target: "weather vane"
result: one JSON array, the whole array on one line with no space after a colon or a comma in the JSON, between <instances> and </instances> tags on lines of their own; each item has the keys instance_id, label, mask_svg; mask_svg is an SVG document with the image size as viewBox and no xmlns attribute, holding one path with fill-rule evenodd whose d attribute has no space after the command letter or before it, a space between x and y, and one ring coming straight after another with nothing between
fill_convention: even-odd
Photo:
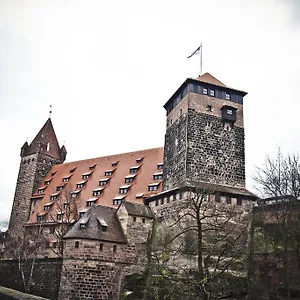
<instances>
[{"instance_id":1,"label":"weather vane","mask_svg":"<svg viewBox=\"0 0 300 300\"><path fill-rule=\"evenodd\" d=\"M51 118L52 110L52 104L50 104L49 117L50 118Z\"/></svg>"}]
</instances>

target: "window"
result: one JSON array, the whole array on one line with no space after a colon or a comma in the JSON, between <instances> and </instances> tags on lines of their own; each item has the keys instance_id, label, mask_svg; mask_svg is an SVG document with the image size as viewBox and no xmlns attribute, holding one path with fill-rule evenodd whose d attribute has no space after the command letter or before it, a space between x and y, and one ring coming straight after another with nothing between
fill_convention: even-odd
<instances>
[{"instance_id":1,"label":"window","mask_svg":"<svg viewBox=\"0 0 300 300\"><path fill-rule=\"evenodd\" d=\"M135 223L137 219L135 215L133 218L133 222Z\"/></svg>"},{"instance_id":2,"label":"window","mask_svg":"<svg viewBox=\"0 0 300 300\"><path fill-rule=\"evenodd\" d=\"M155 206L158 206L159 204L159 200L155 200Z\"/></svg>"},{"instance_id":3,"label":"window","mask_svg":"<svg viewBox=\"0 0 300 300\"><path fill-rule=\"evenodd\" d=\"M56 248L57 246L57 242L52 242L52 248Z\"/></svg>"},{"instance_id":4,"label":"window","mask_svg":"<svg viewBox=\"0 0 300 300\"><path fill-rule=\"evenodd\" d=\"M82 179L88 179L90 176L92 172L89 172L82 174Z\"/></svg>"},{"instance_id":5,"label":"window","mask_svg":"<svg viewBox=\"0 0 300 300\"><path fill-rule=\"evenodd\" d=\"M78 167L76 167L72 169L71 168L70 173L73 173L76 169Z\"/></svg>"},{"instance_id":6,"label":"window","mask_svg":"<svg viewBox=\"0 0 300 300\"><path fill-rule=\"evenodd\" d=\"M100 196L102 194L103 188L96 188L98 189L94 189L93 192L93 196Z\"/></svg>"},{"instance_id":7,"label":"window","mask_svg":"<svg viewBox=\"0 0 300 300\"><path fill-rule=\"evenodd\" d=\"M132 173L137 173L139 170L140 166L134 166L130 168L129 172Z\"/></svg>"},{"instance_id":8,"label":"window","mask_svg":"<svg viewBox=\"0 0 300 300\"><path fill-rule=\"evenodd\" d=\"M122 199L114 199L113 201L113 205L118 205L122 203Z\"/></svg>"},{"instance_id":9,"label":"window","mask_svg":"<svg viewBox=\"0 0 300 300\"><path fill-rule=\"evenodd\" d=\"M44 193L44 189L39 189L38 192L38 194L43 194Z\"/></svg>"},{"instance_id":10,"label":"window","mask_svg":"<svg viewBox=\"0 0 300 300\"><path fill-rule=\"evenodd\" d=\"M142 218L142 223L145 223L146 221L146 219L144 218Z\"/></svg>"},{"instance_id":11,"label":"window","mask_svg":"<svg viewBox=\"0 0 300 300\"><path fill-rule=\"evenodd\" d=\"M82 190L76 190L72 192L71 191L71 196L72 198L76 198L81 191Z\"/></svg>"},{"instance_id":12,"label":"window","mask_svg":"<svg viewBox=\"0 0 300 300\"><path fill-rule=\"evenodd\" d=\"M63 218L63 213L58 213L57 216L57 220L62 220Z\"/></svg>"},{"instance_id":13,"label":"window","mask_svg":"<svg viewBox=\"0 0 300 300\"><path fill-rule=\"evenodd\" d=\"M56 170L55 172L51 173L52 178L57 172Z\"/></svg>"},{"instance_id":14,"label":"window","mask_svg":"<svg viewBox=\"0 0 300 300\"><path fill-rule=\"evenodd\" d=\"M87 224L85 223L81 223L80 226L81 229L85 229Z\"/></svg>"},{"instance_id":15,"label":"window","mask_svg":"<svg viewBox=\"0 0 300 300\"><path fill-rule=\"evenodd\" d=\"M241 198L237 198L237 205L242 205L242 199Z\"/></svg>"},{"instance_id":16,"label":"window","mask_svg":"<svg viewBox=\"0 0 300 300\"><path fill-rule=\"evenodd\" d=\"M215 96L215 91L211 89L210 90L210 96L214 96L213 97Z\"/></svg>"},{"instance_id":17,"label":"window","mask_svg":"<svg viewBox=\"0 0 300 300\"><path fill-rule=\"evenodd\" d=\"M105 171L104 176L112 176L113 171Z\"/></svg>"},{"instance_id":18,"label":"window","mask_svg":"<svg viewBox=\"0 0 300 300\"><path fill-rule=\"evenodd\" d=\"M64 210L65 209L69 208L70 204L69 202L65 202L63 206L64 206Z\"/></svg>"},{"instance_id":19,"label":"window","mask_svg":"<svg viewBox=\"0 0 300 300\"><path fill-rule=\"evenodd\" d=\"M156 173L158 174L153 174L153 180L162 180L163 179L163 175L161 172L160 174Z\"/></svg>"},{"instance_id":20,"label":"window","mask_svg":"<svg viewBox=\"0 0 300 300\"><path fill-rule=\"evenodd\" d=\"M99 181L99 186L106 186L107 185L109 180L111 179L109 178L104 178Z\"/></svg>"},{"instance_id":21,"label":"window","mask_svg":"<svg viewBox=\"0 0 300 300\"><path fill-rule=\"evenodd\" d=\"M76 188L83 188L83 187L85 183L85 181L81 181L83 182L79 182L76 184Z\"/></svg>"},{"instance_id":22,"label":"window","mask_svg":"<svg viewBox=\"0 0 300 300\"><path fill-rule=\"evenodd\" d=\"M170 197L168 195L167 199L167 203L170 203Z\"/></svg>"},{"instance_id":23,"label":"window","mask_svg":"<svg viewBox=\"0 0 300 300\"><path fill-rule=\"evenodd\" d=\"M120 188L119 191L120 194L124 194L128 193L128 190L130 189L126 188Z\"/></svg>"},{"instance_id":24,"label":"window","mask_svg":"<svg viewBox=\"0 0 300 300\"><path fill-rule=\"evenodd\" d=\"M144 193L138 193L140 194L136 194L136 198L139 199L137 198L142 198L144 195Z\"/></svg>"},{"instance_id":25,"label":"window","mask_svg":"<svg viewBox=\"0 0 300 300\"><path fill-rule=\"evenodd\" d=\"M68 182L69 180L69 178L65 177L64 179L63 177L63 182Z\"/></svg>"},{"instance_id":26,"label":"window","mask_svg":"<svg viewBox=\"0 0 300 300\"><path fill-rule=\"evenodd\" d=\"M144 158L145 157L140 157L136 159L136 163L140 163Z\"/></svg>"},{"instance_id":27,"label":"window","mask_svg":"<svg viewBox=\"0 0 300 300\"><path fill-rule=\"evenodd\" d=\"M228 115L232 115L233 113L234 112L230 109L227 109L227 113Z\"/></svg>"},{"instance_id":28,"label":"window","mask_svg":"<svg viewBox=\"0 0 300 300\"><path fill-rule=\"evenodd\" d=\"M50 196L50 200L53 201L57 199L58 197L58 195L56 194L54 194Z\"/></svg>"},{"instance_id":29,"label":"window","mask_svg":"<svg viewBox=\"0 0 300 300\"><path fill-rule=\"evenodd\" d=\"M117 162L112 162L111 165L113 167L117 166L117 165L119 161L115 161Z\"/></svg>"},{"instance_id":30,"label":"window","mask_svg":"<svg viewBox=\"0 0 300 300\"><path fill-rule=\"evenodd\" d=\"M33 206L35 206L37 202L36 198L34 201L33 199Z\"/></svg>"},{"instance_id":31,"label":"window","mask_svg":"<svg viewBox=\"0 0 300 300\"><path fill-rule=\"evenodd\" d=\"M231 197L227 196L226 197L226 204L231 204Z\"/></svg>"},{"instance_id":32,"label":"window","mask_svg":"<svg viewBox=\"0 0 300 300\"><path fill-rule=\"evenodd\" d=\"M158 171L159 170L162 170L163 168L163 163L159 163L157 166Z\"/></svg>"},{"instance_id":33,"label":"window","mask_svg":"<svg viewBox=\"0 0 300 300\"><path fill-rule=\"evenodd\" d=\"M95 163L94 165L90 166L89 169L90 170L94 170L94 169L96 165Z\"/></svg>"},{"instance_id":34,"label":"window","mask_svg":"<svg viewBox=\"0 0 300 300\"><path fill-rule=\"evenodd\" d=\"M99 250L102 251L103 251L103 245L104 244L100 243Z\"/></svg>"},{"instance_id":35,"label":"window","mask_svg":"<svg viewBox=\"0 0 300 300\"><path fill-rule=\"evenodd\" d=\"M101 225L101 228L102 232L107 232L107 227L109 226Z\"/></svg>"},{"instance_id":36,"label":"window","mask_svg":"<svg viewBox=\"0 0 300 300\"><path fill-rule=\"evenodd\" d=\"M51 204L53 203L44 205L44 209L45 211L49 211L51 207Z\"/></svg>"},{"instance_id":37,"label":"window","mask_svg":"<svg viewBox=\"0 0 300 300\"><path fill-rule=\"evenodd\" d=\"M56 189L56 191L61 191L63 188L63 186L57 186Z\"/></svg>"},{"instance_id":38,"label":"window","mask_svg":"<svg viewBox=\"0 0 300 300\"><path fill-rule=\"evenodd\" d=\"M162 198L161 201L161 205L165 204L164 203L164 198Z\"/></svg>"},{"instance_id":39,"label":"window","mask_svg":"<svg viewBox=\"0 0 300 300\"><path fill-rule=\"evenodd\" d=\"M85 212L86 211L82 211L80 212L79 213L79 218L82 218L84 216Z\"/></svg>"},{"instance_id":40,"label":"window","mask_svg":"<svg viewBox=\"0 0 300 300\"><path fill-rule=\"evenodd\" d=\"M159 187L160 182L156 183L153 183L148 185L148 191L157 191L158 189L158 185Z\"/></svg>"},{"instance_id":41,"label":"window","mask_svg":"<svg viewBox=\"0 0 300 300\"><path fill-rule=\"evenodd\" d=\"M117 246L115 244L113 247L113 252L117 252Z\"/></svg>"},{"instance_id":42,"label":"window","mask_svg":"<svg viewBox=\"0 0 300 300\"><path fill-rule=\"evenodd\" d=\"M79 241L75 241L75 248L79 248Z\"/></svg>"},{"instance_id":43,"label":"window","mask_svg":"<svg viewBox=\"0 0 300 300\"><path fill-rule=\"evenodd\" d=\"M212 106L211 105L207 105L206 107L206 111L211 112L212 112Z\"/></svg>"},{"instance_id":44,"label":"window","mask_svg":"<svg viewBox=\"0 0 300 300\"><path fill-rule=\"evenodd\" d=\"M228 93L225 94L225 99L228 100L232 99L231 98L231 95Z\"/></svg>"},{"instance_id":45,"label":"window","mask_svg":"<svg viewBox=\"0 0 300 300\"><path fill-rule=\"evenodd\" d=\"M48 180L44 182L46 184L44 185L49 185L51 180Z\"/></svg>"},{"instance_id":46,"label":"window","mask_svg":"<svg viewBox=\"0 0 300 300\"><path fill-rule=\"evenodd\" d=\"M207 95L208 94L208 90L205 88L203 88L203 94Z\"/></svg>"},{"instance_id":47,"label":"window","mask_svg":"<svg viewBox=\"0 0 300 300\"><path fill-rule=\"evenodd\" d=\"M96 200L92 199L88 200L87 201L86 206L89 207L90 207L96 204Z\"/></svg>"},{"instance_id":48,"label":"window","mask_svg":"<svg viewBox=\"0 0 300 300\"><path fill-rule=\"evenodd\" d=\"M132 183L134 181L135 175L133 175L129 176L131 175L125 177L125 183Z\"/></svg>"},{"instance_id":49,"label":"window","mask_svg":"<svg viewBox=\"0 0 300 300\"><path fill-rule=\"evenodd\" d=\"M37 221L39 222L44 220L44 218L45 214L40 214L38 215L37 216Z\"/></svg>"},{"instance_id":50,"label":"window","mask_svg":"<svg viewBox=\"0 0 300 300\"><path fill-rule=\"evenodd\" d=\"M215 202L220 203L221 202L221 198L220 193L216 193L215 196Z\"/></svg>"}]
</instances>

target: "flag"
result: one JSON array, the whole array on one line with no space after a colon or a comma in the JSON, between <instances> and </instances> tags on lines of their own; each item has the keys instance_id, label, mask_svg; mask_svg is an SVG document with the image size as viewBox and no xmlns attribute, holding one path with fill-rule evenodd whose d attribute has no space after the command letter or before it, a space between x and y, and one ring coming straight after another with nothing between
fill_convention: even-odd
<instances>
[{"instance_id":1,"label":"flag","mask_svg":"<svg viewBox=\"0 0 300 300\"><path fill-rule=\"evenodd\" d=\"M199 55L200 50L201 46L199 46L191 55L186 58L189 58L196 54L197 55Z\"/></svg>"}]
</instances>

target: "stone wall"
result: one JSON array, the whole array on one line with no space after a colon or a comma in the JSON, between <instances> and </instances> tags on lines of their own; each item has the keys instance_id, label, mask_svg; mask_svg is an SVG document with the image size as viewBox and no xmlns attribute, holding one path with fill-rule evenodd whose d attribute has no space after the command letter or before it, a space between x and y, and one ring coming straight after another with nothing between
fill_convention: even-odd
<instances>
[{"instance_id":1,"label":"stone wall","mask_svg":"<svg viewBox=\"0 0 300 300\"><path fill-rule=\"evenodd\" d=\"M51 299L57 299L58 292L59 290L62 261L61 259L37 259L35 263L32 281L29 292L32 294L40 296ZM18 260L2 260L0 263L0 285L18 290L24 292L24 289L22 281L20 272L18 268ZM30 278L29 277L29 271L33 261L28 261L25 266L25 271L26 279Z\"/></svg>"},{"instance_id":2,"label":"stone wall","mask_svg":"<svg viewBox=\"0 0 300 300\"><path fill-rule=\"evenodd\" d=\"M104 299L102 300L118 299L122 289L123 283L123 278L127 268L137 263L138 255L139 257L138 245L119 244L115 243L92 240L67 239L64 254L64 260L62 269L61 286L59 295L59 299L63 300L84 299Z\"/></svg>"},{"instance_id":3,"label":"stone wall","mask_svg":"<svg viewBox=\"0 0 300 300\"><path fill-rule=\"evenodd\" d=\"M51 169L53 165L60 163L62 162L57 159L41 153L35 153L21 158L20 166L17 181L12 209L9 226L9 236L19 239L23 237L23 224L27 222L29 217L31 206L31 196L38 186L46 176Z\"/></svg>"}]
</instances>

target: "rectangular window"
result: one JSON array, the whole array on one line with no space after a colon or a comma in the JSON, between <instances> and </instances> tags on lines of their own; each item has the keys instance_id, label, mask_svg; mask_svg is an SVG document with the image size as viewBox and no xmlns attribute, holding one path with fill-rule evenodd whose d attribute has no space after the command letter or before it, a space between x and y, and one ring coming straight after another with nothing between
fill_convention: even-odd
<instances>
[{"instance_id":1,"label":"rectangular window","mask_svg":"<svg viewBox=\"0 0 300 300\"><path fill-rule=\"evenodd\" d=\"M134 177L127 177L129 178L125 178L125 183L132 183L134 181Z\"/></svg>"},{"instance_id":2,"label":"rectangular window","mask_svg":"<svg viewBox=\"0 0 300 300\"><path fill-rule=\"evenodd\" d=\"M65 209L69 208L70 204L69 202L65 203L64 204L64 209Z\"/></svg>"},{"instance_id":3,"label":"rectangular window","mask_svg":"<svg viewBox=\"0 0 300 300\"><path fill-rule=\"evenodd\" d=\"M234 112L230 109L227 109L227 113L228 115L232 115L233 113Z\"/></svg>"},{"instance_id":4,"label":"rectangular window","mask_svg":"<svg viewBox=\"0 0 300 300\"><path fill-rule=\"evenodd\" d=\"M226 93L226 100L230 100L231 98L230 94Z\"/></svg>"},{"instance_id":5,"label":"rectangular window","mask_svg":"<svg viewBox=\"0 0 300 300\"><path fill-rule=\"evenodd\" d=\"M114 199L113 201L113 205L118 205L122 203L122 200L120 199Z\"/></svg>"},{"instance_id":6,"label":"rectangular window","mask_svg":"<svg viewBox=\"0 0 300 300\"><path fill-rule=\"evenodd\" d=\"M158 206L159 204L159 200L155 200L155 206Z\"/></svg>"},{"instance_id":7,"label":"rectangular window","mask_svg":"<svg viewBox=\"0 0 300 300\"><path fill-rule=\"evenodd\" d=\"M134 215L133 220L134 224L135 223L137 219Z\"/></svg>"},{"instance_id":8,"label":"rectangular window","mask_svg":"<svg viewBox=\"0 0 300 300\"><path fill-rule=\"evenodd\" d=\"M102 191L100 190L95 190L97 191L93 191L93 196L100 196Z\"/></svg>"},{"instance_id":9,"label":"rectangular window","mask_svg":"<svg viewBox=\"0 0 300 300\"><path fill-rule=\"evenodd\" d=\"M57 246L57 242L53 242L52 244L52 248L56 248Z\"/></svg>"},{"instance_id":10,"label":"rectangular window","mask_svg":"<svg viewBox=\"0 0 300 300\"><path fill-rule=\"evenodd\" d=\"M226 204L231 204L231 197L227 196L226 197Z\"/></svg>"},{"instance_id":11,"label":"rectangular window","mask_svg":"<svg viewBox=\"0 0 300 300\"><path fill-rule=\"evenodd\" d=\"M83 188L84 184L82 183L80 183L76 185L76 188Z\"/></svg>"},{"instance_id":12,"label":"rectangular window","mask_svg":"<svg viewBox=\"0 0 300 300\"><path fill-rule=\"evenodd\" d=\"M159 163L157 166L158 171L159 170L162 170L163 168L163 163Z\"/></svg>"},{"instance_id":13,"label":"rectangular window","mask_svg":"<svg viewBox=\"0 0 300 300\"><path fill-rule=\"evenodd\" d=\"M167 199L167 203L170 203L170 197L168 195Z\"/></svg>"},{"instance_id":14,"label":"rectangular window","mask_svg":"<svg viewBox=\"0 0 300 300\"><path fill-rule=\"evenodd\" d=\"M161 205L165 204L164 203L164 198L162 198L161 201Z\"/></svg>"},{"instance_id":15,"label":"rectangular window","mask_svg":"<svg viewBox=\"0 0 300 300\"><path fill-rule=\"evenodd\" d=\"M94 165L90 166L89 169L90 170L94 170L94 169L96 165L95 163Z\"/></svg>"},{"instance_id":16,"label":"rectangular window","mask_svg":"<svg viewBox=\"0 0 300 300\"><path fill-rule=\"evenodd\" d=\"M75 248L79 248L79 241L75 241Z\"/></svg>"},{"instance_id":17,"label":"rectangular window","mask_svg":"<svg viewBox=\"0 0 300 300\"><path fill-rule=\"evenodd\" d=\"M68 182L69 178L63 178L63 182Z\"/></svg>"},{"instance_id":18,"label":"rectangular window","mask_svg":"<svg viewBox=\"0 0 300 300\"><path fill-rule=\"evenodd\" d=\"M146 219L144 218L142 218L142 223L145 223L146 221Z\"/></svg>"},{"instance_id":19,"label":"rectangular window","mask_svg":"<svg viewBox=\"0 0 300 300\"><path fill-rule=\"evenodd\" d=\"M117 246L115 244L113 247L113 252L117 252Z\"/></svg>"},{"instance_id":20,"label":"rectangular window","mask_svg":"<svg viewBox=\"0 0 300 300\"><path fill-rule=\"evenodd\" d=\"M163 175L161 174L154 174L153 176L153 180L162 180L163 179Z\"/></svg>"},{"instance_id":21,"label":"rectangular window","mask_svg":"<svg viewBox=\"0 0 300 300\"><path fill-rule=\"evenodd\" d=\"M79 212L79 218L83 217L85 213L86 212Z\"/></svg>"},{"instance_id":22,"label":"rectangular window","mask_svg":"<svg viewBox=\"0 0 300 300\"><path fill-rule=\"evenodd\" d=\"M45 185L49 185L50 184L50 180L46 181L45 180Z\"/></svg>"},{"instance_id":23,"label":"rectangular window","mask_svg":"<svg viewBox=\"0 0 300 300\"><path fill-rule=\"evenodd\" d=\"M38 194L43 194L44 193L44 189L39 189L38 192Z\"/></svg>"},{"instance_id":24,"label":"rectangular window","mask_svg":"<svg viewBox=\"0 0 300 300\"><path fill-rule=\"evenodd\" d=\"M82 175L82 179L88 179L90 176L90 174L84 174L86 175Z\"/></svg>"},{"instance_id":25,"label":"rectangular window","mask_svg":"<svg viewBox=\"0 0 300 300\"><path fill-rule=\"evenodd\" d=\"M62 220L63 216L63 214L57 214L57 220Z\"/></svg>"},{"instance_id":26,"label":"rectangular window","mask_svg":"<svg viewBox=\"0 0 300 300\"><path fill-rule=\"evenodd\" d=\"M138 172L138 168L130 168L129 172L130 170L130 173L137 173Z\"/></svg>"},{"instance_id":27,"label":"rectangular window","mask_svg":"<svg viewBox=\"0 0 300 300\"><path fill-rule=\"evenodd\" d=\"M158 185L154 185L152 186L148 186L148 191L157 191L158 189Z\"/></svg>"},{"instance_id":28,"label":"rectangular window","mask_svg":"<svg viewBox=\"0 0 300 300\"><path fill-rule=\"evenodd\" d=\"M85 223L81 223L80 226L81 230L82 229L86 228L86 224Z\"/></svg>"},{"instance_id":29,"label":"rectangular window","mask_svg":"<svg viewBox=\"0 0 300 300\"><path fill-rule=\"evenodd\" d=\"M101 225L101 228L102 232L107 232L107 226L105 226Z\"/></svg>"},{"instance_id":30,"label":"rectangular window","mask_svg":"<svg viewBox=\"0 0 300 300\"><path fill-rule=\"evenodd\" d=\"M61 191L63 188L63 186L57 186L56 189L56 191Z\"/></svg>"},{"instance_id":31,"label":"rectangular window","mask_svg":"<svg viewBox=\"0 0 300 300\"><path fill-rule=\"evenodd\" d=\"M241 198L237 198L237 205L242 205L242 199Z\"/></svg>"},{"instance_id":32,"label":"rectangular window","mask_svg":"<svg viewBox=\"0 0 300 300\"><path fill-rule=\"evenodd\" d=\"M50 198L51 201L53 201L57 199L58 197L58 195L51 195Z\"/></svg>"},{"instance_id":33,"label":"rectangular window","mask_svg":"<svg viewBox=\"0 0 300 300\"><path fill-rule=\"evenodd\" d=\"M86 206L89 207L90 207L94 205L95 205L96 201L87 201L87 202Z\"/></svg>"},{"instance_id":34,"label":"rectangular window","mask_svg":"<svg viewBox=\"0 0 300 300\"><path fill-rule=\"evenodd\" d=\"M203 88L203 94L207 95L208 94L208 90L205 88Z\"/></svg>"},{"instance_id":35,"label":"rectangular window","mask_svg":"<svg viewBox=\"0 0 300 300\"><path fill-rule=\"evenodd\" d=\"M100 243L99 250L102 251L103 251L103 245L105 244Z\"/></svg>"},{"instance_id":36,"label":"rectangular window","mask_svg":"<svg viewBox=\"0 0 300 300\"><path fill-rule=\"evenodd\" d=\"M119 191L120 194L124 194L128 193L128 188L120 188Z\"/></svg>"},{"instance_id":37,"label":"rectangular window","mask_svg":"<svg viewBox=\"0 0 300 300\"><path fill-rule=\"evenodd\" d=\"M100 180L99 182L99 186L106 186L108 182L108 178L107 180Z\"/></svg>"},{"instance_id":38,"label":"rectangular window","mask_svg":"<svg viewBox=\"0 0 300 300\"><path fill-rule=\"evenodd\" d=\"M112 176L112 171L106 171L104 174L104 176Z\"/></svg>"},{"instance_id":39,"label":"rectangular window","mask_svg":"<svg viewBox=\"0 0 300 300\"><path fill-rule=\"evenodd\" d=\"M210 92L210 96L213 96L214 98L215 94L215 91L211 89Z\"/></svg>"},{"instance_id":40,"label":"rectangular window","mask_svg":"<svg viewBox=\"0 0 300 300\"><path fill-rule=\"evenodd\" d=\"M45 205L44 208L45 212L46 211L50 210L50 205Z\"/></svg>"}]
</instances>

